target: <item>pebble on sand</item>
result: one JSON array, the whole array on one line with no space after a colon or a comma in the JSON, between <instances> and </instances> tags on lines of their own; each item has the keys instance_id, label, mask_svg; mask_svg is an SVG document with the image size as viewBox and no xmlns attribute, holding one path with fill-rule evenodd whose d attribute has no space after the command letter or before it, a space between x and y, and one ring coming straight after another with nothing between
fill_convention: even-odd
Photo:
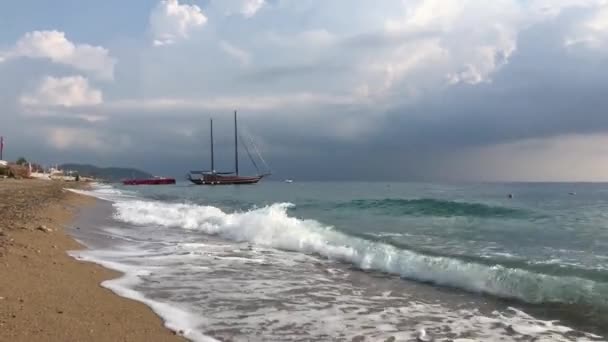
<instances>
[{"instance_id":1,"label":"pebble on sand","mask_svg":"<svg viewBox=\"0 0 608 342\"><path fill-rule=\"evenodd\" d=\"M53 230L49 228L44 225L41 225L36 229L42 231L46 233L49 233L53 231Z\"/></svg>"}]
</instances>

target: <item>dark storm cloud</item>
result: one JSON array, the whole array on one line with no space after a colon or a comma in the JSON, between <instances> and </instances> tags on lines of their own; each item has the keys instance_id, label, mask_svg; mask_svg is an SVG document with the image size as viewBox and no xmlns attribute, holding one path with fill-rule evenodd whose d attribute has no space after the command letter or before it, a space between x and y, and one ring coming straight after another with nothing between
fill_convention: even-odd
<instances>
[{"instance_id":1,"label":"dark storm cloud","mask_svg":"<svg viewBox=\"0 0 608 342\"><path fill-rule=\"evenodd\" d=\"M405 145L414 144L422 148L439 147L450 149L466 146L489 145L530 138L539 138L567 134L608 132L608 116L605 111L608 106L608 70L604 66L606 61L598 63L584 54L563 52L563 43L555 33L556 27L550 24L523 32L518 49L507 66L493 76L492 83L472 86L462 85L448 88L429 96L423 101L412 106L394 109L387 120L390 124L380 139L381 145L398 146L398 141Z\"/></svg>"}]
</instances>

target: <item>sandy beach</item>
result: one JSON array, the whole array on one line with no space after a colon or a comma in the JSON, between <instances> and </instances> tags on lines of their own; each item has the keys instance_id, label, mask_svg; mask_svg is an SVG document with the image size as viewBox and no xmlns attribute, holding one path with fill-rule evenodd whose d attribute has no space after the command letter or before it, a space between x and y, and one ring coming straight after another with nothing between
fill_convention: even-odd
<instances>
[{"instance_id":1,"label":"sandy beach","mask_svg":"<svg viewBox=\"0 0 608 342\"><path fill-rule=\"evenodd\" d=\"M79 207L93 204L96 200L63 190L70 184L57 182L0 180L0 341L184 341L164 327L162 320L143 304L120 297L99 285L104 280L120 277L120 274L89 263L80 262L68 256L67 251L83 248L63 231L70 223Z\"/></svg>"}]
</instances>

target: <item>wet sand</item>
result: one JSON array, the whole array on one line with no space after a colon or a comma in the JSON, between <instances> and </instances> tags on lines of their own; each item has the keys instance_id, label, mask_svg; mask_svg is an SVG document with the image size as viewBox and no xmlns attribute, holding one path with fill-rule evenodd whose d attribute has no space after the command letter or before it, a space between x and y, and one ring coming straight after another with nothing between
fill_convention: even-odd
<instances>
[{"instance_id":1,"label":"wet sand","mask_svg":"<svg viewBox=\"0 0 608 342\"><path fill-rule=\"evenodd\" d=\"M67 251L83 248L64 232L80 207L94 204L94 199L68 192L62 189L75 184L29 180L0 180L0 341L185 341L163 326L162 320L143 304L120 297L99 285L102 281L120 276L120 274L89 263L80 262L68 256Z\"/></svg>"}]
</instances>

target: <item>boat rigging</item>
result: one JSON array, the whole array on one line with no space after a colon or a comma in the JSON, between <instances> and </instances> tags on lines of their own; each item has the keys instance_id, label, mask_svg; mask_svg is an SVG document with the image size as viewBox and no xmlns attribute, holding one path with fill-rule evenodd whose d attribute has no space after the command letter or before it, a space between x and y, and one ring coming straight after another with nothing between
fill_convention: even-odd
<instances>
[{"instance_id":1,"label":"boat rigging","mask_svg":"<svg viewBox=\"0 0 608 342\"><path fill-rule=\"evenodd\" d=\"M214 151L213 126L213 120L210 118L210 147L211 167L210 171L190 171L187 177L189 181L197 185L224 185L253 184L258 183L262 178L271 175L270 171L261 172L247 145L241 139L241 143L258 173L253 176L243 176L239 174L239 160L238 151L239 139L237 119L237 110L234 113L234 162L235 167L234 172L218 172L215 170ZM269 170L268 166L250 137L249 138L250 142L259 159L262 161L267 170Z\"/></svg>"}]
</instances>

